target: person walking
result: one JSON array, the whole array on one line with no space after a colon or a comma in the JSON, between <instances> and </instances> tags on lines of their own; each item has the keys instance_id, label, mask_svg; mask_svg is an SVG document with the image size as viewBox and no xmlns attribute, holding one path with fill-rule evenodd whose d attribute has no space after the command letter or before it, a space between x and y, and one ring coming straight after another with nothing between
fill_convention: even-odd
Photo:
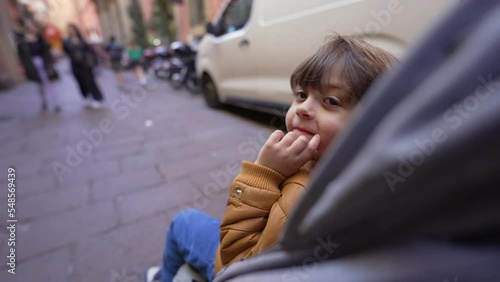
<instances>
[{"instance_id":1,"label":"person walking","mask_svg":"<svg viewBox=\"0 0 500 282\"><path fill-rule=\"evenodd\" d=\"M112 36L111 35L109 44L107 45L105 49L108 55L109 60L116 79L118 83L120 89L123 89L125 83L125 79L123 73L123 69L121 63L123 52L123 47L116 43L116 40L114 36Z\"/></svg>"},{"instance_id":2,"label":"person walking","mask_svg":"<svg viewBox=\"0 0 500 282\"><path fill-rule=\"evenodd\" d=\"M19 58L24 68L26 77L29 80L37 82L42 103L42 111L46 111L50 108L57 112L61 110L58 100L58 96L51 82L58 79L59 77L54 67L53 60L50 50L50 46L41 35L37 26L33 21L28 19L22 21L21 24L23 27L23 33L18 34L17 39L17 46Z\"/></svg>"},{"instance_id":3,"label":"person walking","mask_svg":"<svg viewBox=\"0 0 500 282\"><path fill-rule=\"evenodd\" d=\"M127 52L130 61L130 65L134 72L141 85L144 86L147 84L147 81L144 69L142 64L143 62L143 51L142 47L138 45L135 41L132 41Z\"/></svg>"},{"instance_id":4,"label":"person walking","mask_svg":"<svg viewBox=\"0 0 500 282\"><path fill-rule=\"evenodd\" d=\"M104 99L104 98L95 80L93 70L97 63L97 59L90 46L84 40L77 26L69 23L67 30L68 34L68 38L64 40L64 50L71 60L71 65L73 74L78 84L83 97L87 102L89 106L95 109L100 108Z\"/></svg>"}]
</instances>

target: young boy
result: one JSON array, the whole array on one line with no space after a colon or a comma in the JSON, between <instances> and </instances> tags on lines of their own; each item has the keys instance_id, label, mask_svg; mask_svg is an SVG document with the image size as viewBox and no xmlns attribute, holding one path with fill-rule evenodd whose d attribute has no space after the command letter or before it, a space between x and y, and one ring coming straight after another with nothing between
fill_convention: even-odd
<instances>
[{"instance_id":1,"label":"young boy","mask_svg":"<svg viewBox=\"0 0 500 282\"><path fill-rule=\"evenodd\" d=\"M287 134L278 130L271 134L261 150L255 163L244 161L240 173L231 185L227 207L222 222L196 210L188 210L181 213L173 219L168 232L161 273L155 276L163 281L171 281L181 265L187 263L200 273L205 279L210 281L220 269L232 263L260 253L276 243L291 211L305 191L310 172L340 131L345 126L354 107L374 80L397 61L392 55L361 40L346 36L336 36L328 41L312 56L299 65L290 78L294 97L294 101L286 116ZM151 273L148 281L154 281Z\"/></svg>"}]
</instances>

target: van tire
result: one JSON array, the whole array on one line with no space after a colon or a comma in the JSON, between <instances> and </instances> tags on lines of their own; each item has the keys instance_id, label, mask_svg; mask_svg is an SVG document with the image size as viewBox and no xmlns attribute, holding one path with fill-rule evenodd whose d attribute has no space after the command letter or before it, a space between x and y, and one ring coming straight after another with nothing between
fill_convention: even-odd
<instances>
[{"instance_id":1,"label":"van tire","mask_svg":"<svg viewBox=\"0 0 500 282\"><path fill-rule=\"evenodd\" d=\"M202 87L203 95L205 99L207 105L212 108L222 108L223 106L219 99L216 87L214 83L210 77L206 74L204 74L202 80Z\"/></svg>"}]
</instances>

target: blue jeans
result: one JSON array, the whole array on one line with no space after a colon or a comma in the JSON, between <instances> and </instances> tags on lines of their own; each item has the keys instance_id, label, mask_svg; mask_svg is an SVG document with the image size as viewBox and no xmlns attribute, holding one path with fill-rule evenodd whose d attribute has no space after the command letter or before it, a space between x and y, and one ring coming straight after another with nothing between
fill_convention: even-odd
<instances>
[{"instance_id":1,"label":"blue jeans","mask_svg":"<svg viewBox=\"0 0 500 282\"><path fill-rule=\"evenodd\" d=\"M202 211L192 209L188 209L176 215L170 225L167 234L166 242L163 257L163 261L161 273L161 282L171 282L173 278L181 266L186 263L192 267L208 281L214 280L214 267L215 257L220 238L220 228L221 220L210 216Z\"/></svg>"}]
</instances>

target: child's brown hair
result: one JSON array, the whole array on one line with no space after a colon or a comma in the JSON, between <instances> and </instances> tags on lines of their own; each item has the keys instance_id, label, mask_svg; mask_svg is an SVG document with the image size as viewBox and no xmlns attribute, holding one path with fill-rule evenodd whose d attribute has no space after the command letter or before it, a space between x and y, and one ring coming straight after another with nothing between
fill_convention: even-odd
<instances>
[{"instance_id":1,"label":"child's brown hair","mask_svg":"<svg viewBox=\"0 0 500 282\"><path fill-rule=\"evenodd\" d=\"M397 62L397 60L393 55L362 40L354 37L337 35L328 39L314 54L299 65L292 74L290 81L292 88L299 86L303 88L307 88L318 89L322 94L328 83L332 70L340 70L342 79L344 80L346 89L352 96L350 100L356 102L360 99L372 83L378 76Z\"/></svg>"}]
</instances>

